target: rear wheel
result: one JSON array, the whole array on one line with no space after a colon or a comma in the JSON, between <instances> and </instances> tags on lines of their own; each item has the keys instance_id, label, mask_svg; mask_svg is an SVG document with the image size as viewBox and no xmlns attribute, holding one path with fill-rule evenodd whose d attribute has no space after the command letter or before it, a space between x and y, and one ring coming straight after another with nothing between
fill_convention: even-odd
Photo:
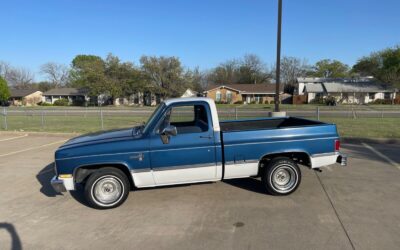
<instances>
[{"instance_id":1,"label":"rear wheel","mask_svg":"<svg viewBox=\"0 0 400 250\"><path fill-rule=\"evenodd\" d=\"M267 166L262 176L262 182L267 191L271 194L276 195L287 195L293 192L297 189L300 184L301 180L301 172L297 164L292 160L288 158L284 157L280 157L271 160Z\"/></svg>"},{"instance_id":2,"label":"rear wheel","mask_svg":"<svg viewBox=\"0 0 400 250\"><path fill-rule=\"evenodd\" d=\"M104 209L118 207L125 201L128 196L130 188L129 181L124 173L118 169L112 168L106 167L108 168L102 168L90 175L85 185L84 191L87 202L88 201L89 205L95 208Z\"/></svg>"}]
</instances>

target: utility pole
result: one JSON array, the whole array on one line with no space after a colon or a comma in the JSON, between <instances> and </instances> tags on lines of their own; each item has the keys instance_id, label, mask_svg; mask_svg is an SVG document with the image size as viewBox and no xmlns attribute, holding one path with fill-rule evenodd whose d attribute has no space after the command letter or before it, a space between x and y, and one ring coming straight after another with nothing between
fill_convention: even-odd
<instances>
[{"instance_id":1,"label":"utility pole","mask_svg":"<svg viewBox=\"0 0 400 250\"><path fill-rule=\"evenodd\" d=\"M279 102L280 82L280 69L281 49L281 25L282 19L282 0L278 0L278 21L277 40L277 49L276 68L276 84L275 103L275 112L279 112Z\"/></svg>"}]
</instances>

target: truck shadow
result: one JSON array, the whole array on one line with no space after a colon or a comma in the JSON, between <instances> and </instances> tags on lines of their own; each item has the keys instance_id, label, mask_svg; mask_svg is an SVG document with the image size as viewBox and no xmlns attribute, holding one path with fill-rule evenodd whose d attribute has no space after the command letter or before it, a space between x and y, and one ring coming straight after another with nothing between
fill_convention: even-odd
<instances>
[{"instance_id":1,"label":"truck shadow","mask_svg":"<svg viewBox=\"0 0 400 250\"><path fill-rule=\"evenodd\" d=\"M50 182L52 178L55 174L54 169L54 161L43 168L36 176L36 177L38 181L41 185L40 192L46 196L49 197L55 197L62 194L55 192L50 183Z\"/></svg>"},{"instance_id":2,"label":"truck shadow","mask_svg":"<svg viewBox=\"0 0 400 250\"><path fill-rule=\"evenodd\" d=\"M17 232L13 224L8 223L4 222L0 222L0 231L3 229L7 231L10 235L11 239L11 250L18 250L22 249L22 246L21 241ZM6 247L5 246L1 244L1 241L0 244L2 247Z\"/></svg>"},{"instance_id":3,"label":"truck shadow","mask_svg":"<svg viewBox=\"0 0 400 250\"><path fill-rule=\"evenodd\" d=\"M267 194L264 187L263 187L261 182L259 179L253 178L242 178L238 179L234 179L224 180L223 182L227 184L231 185L235 187L241 188L248 191L264 194Z\"/></svg>"}]
</instances>

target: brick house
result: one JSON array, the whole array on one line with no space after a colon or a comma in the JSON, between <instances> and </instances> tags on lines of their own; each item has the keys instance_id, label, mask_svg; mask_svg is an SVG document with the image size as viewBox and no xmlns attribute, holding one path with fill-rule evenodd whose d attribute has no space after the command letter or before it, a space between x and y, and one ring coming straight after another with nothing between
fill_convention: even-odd
<instances>
[{"instance_id":1,"label":"brick house","mask_svg":"<svg viewBox=\"0 0 400 250\"><path fill-rule=\"evenodd\" d=\"M10 90L11 94L9 100L11 105L19 106L23 105L24 106L32 106L36 105L42 101L42 92L34 89L12 89Z\"/></svg>"},{"instance_id":2,"label":"brick house","mask_svg":"<svg viewBox=\"0 0 400 250\"><path fill-rule=\"evenodd\" d=\"M208 87L204 93L205 96L214 99L216 103L224 103L231 104L239 102L248 103L271 103L274 101L275 91L275 84L227 84L225 85L212 85ZM285 97L283 93L283 85L281 85L280 94L280 100L282 101Z\"/></svg>"}]
</instances>

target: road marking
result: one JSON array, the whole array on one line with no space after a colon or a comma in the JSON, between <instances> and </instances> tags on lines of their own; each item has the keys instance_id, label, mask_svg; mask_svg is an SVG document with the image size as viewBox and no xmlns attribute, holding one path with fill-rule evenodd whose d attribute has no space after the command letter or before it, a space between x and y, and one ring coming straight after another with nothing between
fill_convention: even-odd
<instances>
[{"instance_id":1,"label":"road marking","mask_svg":"<svg viewBox=\"0 0 400 250\"><path fill-rule=\"evenodd\" d=\"M12 152L0 155L0 157L8 156L11 155L24 152L32 150L41 148L49 146L56 144L62 143L68 141L66 140L61 140L63 141L52 142L54 143L45 144L40 146L27 148L22 150Z\"/></svg>"},{"instance_id":2,"label":"road marking","mask_svg":"<svg viewBox=\"0 0 400 250\"><path fill-rule=\"evenodd\" d=\"M25 137L29 136L27 135L29 134L25 134L25 135L14 137L0 140L0 142L6 141L10 140L17 139Z\"/></svg>"},{"instance_id":3,"label":"road marking","mask_svg":"<svg viewBox=\"0 0 400 250\"><path fill-rule=\"evenodd\" d=\"M362 143L362 145L368 149L373 152L380 157L386 161L400 170L400 165L392 160L388 157L385 155L381 153L377 150L368 144L366 143Z\"/></svg>"}]
</instances>

